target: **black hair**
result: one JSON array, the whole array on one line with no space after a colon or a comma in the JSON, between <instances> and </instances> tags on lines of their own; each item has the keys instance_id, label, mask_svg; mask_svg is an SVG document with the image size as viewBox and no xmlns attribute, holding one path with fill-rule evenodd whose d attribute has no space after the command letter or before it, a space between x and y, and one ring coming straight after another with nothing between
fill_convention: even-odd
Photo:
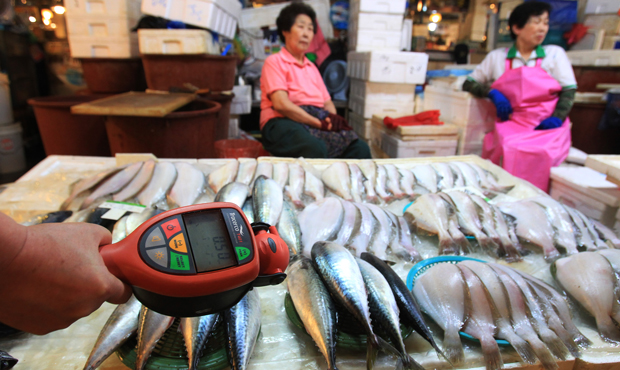
<instances>
[{"instance_id":1,"label":"black hair","mask_svg":"<svg viewBox=\"0 0 620 370\"><path fill-rule=\"evenodd\" d=\"M302 14L307 15L311 19L314 30L314 34L316 34L317 30L316 14L312 7L299 1L294 1L290 4L282 9L276 21L277 31L280 39L284 44L285 40L283 33L285 31L290 31L298 16Z\"/></svg>"},{"instance_id":2,"label":"black hair","mask_svg":"<svg viewBox=\"0 0 620 370\"><path fill-rule=\"evenodd\" d=\"M550 4L545 2L537 1L527 1L522 4L518 6L514 9L510 15L508 23L512 39L516 40L517 36L513 31L513 25L520 29L524 27L532 15L533 16L540 16L546 12L550 15L552 9Z\"/></svg>"}]
</instances>

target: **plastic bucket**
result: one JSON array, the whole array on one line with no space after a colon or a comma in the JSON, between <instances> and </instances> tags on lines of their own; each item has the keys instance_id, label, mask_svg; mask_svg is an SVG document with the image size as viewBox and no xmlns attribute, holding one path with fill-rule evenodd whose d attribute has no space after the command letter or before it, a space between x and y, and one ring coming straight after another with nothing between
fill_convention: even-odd
<instances>
[{"instance_id":1,"label":"plastic bucket","mask_svg":"<svg viewBox=\"0 0 620 370\"><path fill-rule=\"evenodd\" d=\"M215 148L218 158L258 158L263 148L261 143L255 140L239 139L228 139L224 140L219 140L215 142Z\"/></svg>"},{"instance_id":2,"label":"plastic bucket","mask_svg":"<svg viewBox=\"0 0 620 370\"><path fill-rule=\"evenodd\" d=\"M151 153L161 158L215 158L214 142L218 115L221 108L219 103L202 99L197 99L182 108L163 117L107 116L105 124L112 154L121 153Z\"/></svg>"},{"instance_id":3,"label":"plastic bucket","mask_svg":"<svg viewBox=\"0 0 620 370\"><path fill-rule=\"evenodd\" d=\"M26 164L22 138L22 130L20 122L13 124L0 126L0 173L4 174L18 172L25 170Z\"/></svg>"},{"instance_id":4,"label":"plastic bucket","mask_svg":"<svg viewBox=\"0 0 620 370\"><path fill-rule=\"evenodd\" d=\"M33 106L39 130L43 143L46 155L72 155L95 156L110 156L110 151L105 126L105 117L92 115L73 115L70 110L71 106L99 99L106 96L96 95L74 95L70 96L64 96L44 97L29 99L28 103Z\"/></svg>"},{"instance_id":5,"label":"plastic bucket","mask_svg":"<svg viewBox=\"0 0 620 370\"><path fill-rule=\"evenodd\" d=\"M216 135L215 140L219 140L228 139L229 134L230 116L231 107L234 94L223 94L218 93L214 94L210 94L204 98L213 101L218 102L222 107L218 115L218 120L216 130Z\"/></svg>"},{"instance_id":6,"label":"plastic bucket","mask_svg":"<svg viewBox=\"0 0 620 370\"><path fill-rule=\"evenodd\" d=\"M94 93L119 93L131 91L143 91L146 87L145 77L141 58L123 59L93 58L80 59L82 67L84 79L90 91Z\"/></svg>"},{"instance_id":7,"label":"plastic bucket","mask_svg":"<svg viewBox=\"0 0 620 370\"><path fill-rule=\"evenodd\" d=\"M233 89L236 70L237 56L222 56L202 54L192 55L148 55L144 54L142 57L147 84L149 89L168 91L172 87L182 87L186 83L190 83L199 88L207 88L215 92L228 91Z\"/></svg>"},{"instance_id":8,"label":"plastic bucket","mask_svg":"<svg viewBox=\"0 0 620 370\"><path fill-rule=\"evenodd\" d=\"M13 120L13 115L12 108L10 91L8 75L0 73L0 125L12 124Z\"/></svg>"}]
</instances>

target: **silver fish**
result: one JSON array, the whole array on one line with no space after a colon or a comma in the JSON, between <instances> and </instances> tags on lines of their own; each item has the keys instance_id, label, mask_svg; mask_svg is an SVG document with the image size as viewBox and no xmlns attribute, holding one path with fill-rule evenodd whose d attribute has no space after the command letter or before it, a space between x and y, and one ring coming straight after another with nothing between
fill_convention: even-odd
<instances>
[{"instance_id":1,"label":"silver fish","mask_svg":"<svg viewBox=\"0 0 620 370\"><path fill-rule=\"evenodd\" d=\"M91 205L98 199L118 192L126 186L136 175L142 166L144 162L138 162L130 165L126 168L112 176L99 185L83 202L80 209L88 208Z\"/></svg>"},{"instance_id":2,"label":"silver fish","mask_svg":"<svg viewBox=\"0 0 620 370\"><path fill-rule=\"evenodd\" d=\"M183 335L188 358L188 369L191 370L197 369L203 348L219 319L220 314L213 314L204 316L185 318L180 318L180 329Z\"/></svg>"},{"instance_id":3,"label":"silver fish","mask_svg":"<svg viewBox=\"0 0 620 370\"><path fill-rule=\"evenodd\" d=\"M235 181L243 183L249 186L254 176L255 170L256 172L257 163L256 159L250 158L245 158L239 161L239 167Z\"/></svg>"},{"instance_id":4,"label":"silver fish","mask_svg":"<svg viewBox=\"0 0 620 370\"><path fill-rule=\"evenodd\" d=\"M571 220L573 223L575 232L575 236L577 240L577 244L582 247L589 251L593 251L597 250L596 244L583 220L574 208L562 205L567 212L570 216Z\"/></svg>"},{"instance_id":5,"label":"silver fish","mask_svg":"<svg viewBox=\"0 0 620 370\"><path fill-rule=\"evenodd\" d=\"M158 313L145 307L142 307L139 318L138 331L138 343L136 351L136 357L135 370L143 370L157 342L159 341L166 331L173 323L175 319L174 317L165 316Z\"/></svg>"},{"instance_id":6,"label":"silver fish","mask_svg":"<svg viewBox=\"0 0 620 370\"><path fill-rule=\"evenodd\" d=\"M442 191L452 189L454 186L454 175L450 167L447 163L438 162L430 165L436 172L438 176L438 189Z\"/></svg>"},{"instance_id":7,"label":"silver fish","mask_svg":"<svg viewBox=\"0 0 620 370\"><path fill-rule=\"evenodd\" d=\"M336 162L326 168L322 174L321 178L324 184L333 192L337 195L346 200L350 201L354 200L350 191L351 187L351 178L349 168L345 162Z\"/></svg>"},{"instance_id":8,"label":"silver fish","mask_svg":"<svg viewBox=\"0 0 620 370\"><path fill-rule=\"evenodd\" d=\"M289 248L290 254L298 254L302 247L301 230L297 216L293 208L288 201L284 201L281 216L277 228L280 236L285 242Z\"/></svg>"},{"instance_id":9,"label":"silver fish","mask_svg":"<svg viewBox=\"0 0 620 370\"><path fill-rule=\"evenodd\" d=\"M231 160L219 168L209 174L207 180L208 185L211 189L216 194L220 191L222 187L229 183L234 181L237 175L239 167L239 161L235 160Z\"/></svg>"},{"instance_id":10,"label":"silver fish","mask_svg":"<svg viewBox=\"0 0 620 370\"><path fill-rule=\"evenodd\" d=\"M588 232L590 236L594 242L597 249L606 249L610 247L603 241L599 237L599 235L594 228L593 224L590 221L590 219L577 209L574 209L575 213L580 217Z\"/></svg>"},{"instance_id":11,"label":"silver fish","mask_svg":"<svg viewBox=\"0 0 620 370\"><path fill-rule=\"evenodd\" d=\"M513 244L508 234L508 230L503 216L499 215L500 223L497 222L496 215L493 207L482 198L477 195L469 194L469 196L476 206L482 225L482 229L499 247L503 256L509 263L521 261L522 259L518 249Z\"/></svg>"},{"instance_id":12,"label":"silver fish","mask_svg":"<svg viewBox=\"0 0 620 370\"><path fill-rule=\"evenodd\" d=\"M515 185L504 186L500 185L494 175L490 172L473 163L468 163L469 166L474 169L474 170L478 175L482 187L496 192L506 193L513 189Z\"/></svg>"},{"instance_id":13,"label":"silver fish","mask_svg":"<svg viewBox=\"0 0 620 370\"><path fill-rule=\"evenodd\" d=\"M242 370L247 369L252 354L260 331L261 323L261 311L260 298L256 290L254 289L249 291L242 300L230 309L224 312L228 338L228 344L229 362L232 370Z\"/></svg>"},{"instance_id":14,"label":"silver fish","mask_svg":"<svg viewBox=\"0 0 620 370\"><path fill-rule=\"evenodd\" d=\"M85 365L83 370L93 370L99 367L104 360L106 359L124 343L128 339L135 334L138 328L138 318L142 305L133 295L129 301L118 306L111 315L100 333Z\"/></svg>"},{"instance_id":15,"label":"silver fish","mask_svg":"<svg viewBox=\"0 0 620 370\"><path fill-rule=\"evenodd\" d=\"M317 201L324 199L325 192L323 182L313 174L309 171L305 171L304 194L308 195Z\"/></svg>"},{"instance_id":16,"label":"silver fish","mask_svg":"<svg viewBox=\"0 0 620 370\"><path fill-rule=\"evenodd\" d=\"M284 186L288 183L289 175L289 167L287 163L274 163L273 166L273 180L279 185L281 189L284 189Z\"/></svg>"},{"instance_id":17,"label":"silver fish","mask_svg":"<svg viewBox=\"0 0 620 370\"><path fill-rule=\"evenodd\" d=\"M254 223L255 221L254 214L252 197L248 197L243 205L242 210L244 214L250 223Z\"/></svg>"},{"instance_id":18,"label":"silver fish","mask_svg":"<svg viewBox=\"0 0 620 370\"><path fill-rule=\"evenodd\" d=\"M127 216L124 216L115 223L112 233L112 243L116 243L123 239L127 236L127 220L129 217L129 215L125 215Z\"/></svg>"},{"instance_id":19,"label":"silver fish","mask_svg":"<svg viewBox=\"0 0 620 370\"><path fill-rule=\"evenodd\" d=\"M72 191L68 198L64 201L60 207L60 210L66 210L74 199L84 192L96 186L106 179L120 171L125 169L127 165L106 170L99 173L95 175L79 181L73 185Z\"/></svg>"},{"instance_id":20,"label":"silver fish","mask_svg":"<svg viewBox=\"0 0 620 370\"><path fill-rule=\"evenodd\" d=\"M388 179L387 183L387 187L389 191L393 194L396 199L401 199L405 197L405 193L401 190L400 183L401 176L397 168L392 164L385 164L384 167L386 171Z\"/></svg>"},{"instance_id":21,"label":"silver fish","mask_svg":"<svg viewBox=\"0 0 620 370\"><path fill-rule=\"evenodd\" d=\"M375 239L370 250L374 255L381 259L386 259L386 252L387 248L392 242L396 236L395 230L392 228L392 224L387 214L383 210L382 208L372 204L365 204L370 210L379 223L379 227L376 231L374 238Z\"/></svg>"},{"instance_id":22,"label":"silver fish","mask_svg":"<svg viewBox=\"0 0 620 370\"><path fill-rule=\"evenodd\" d=\"M456 161L449 164L453 169L458 167L458 171L462 174L465 181L465 185L471 187L478 189L482 189L480 184L480 180L476 172L467 163L461 162Z\"/></svg>"},{"instance_id":23,"label":"silver fish","mask_svg":"<svg viewBox=\"0 0 620 370\"><path fill-rule=\"evenodd\" d=\"M557 246L565 250L566 254L573 254L578 253L574 227L569 215L560 203L549 197L545 196L541 196L530 199L533 202L544 208L554 230L554 241Z\"/></svg>"},{"instance_id":24,"label":"silver fish","mask_svg":"<svg viewBox=\"0 0 620 370\"><path fill-rule=\"evenodd\" d=\"M613 249L605 249L598 252L607 259L611 266L615 277L614 282L614 290L615 298L613 304L612 313L611 315L615 322L620 322L620 251Z\"/></svg>"},{"instance_id":25,"label":"silver fish","mask_svg":"<svg viewBox=\"0 0 620 370\"><path fill-rule=\"evenodd\" d=\"M388 180L387 171L383 165L377 165L377 176L375 184L375 189L380 198L385 202L390 202L393 198L392 194L388 193L387 182Z\"/></svg>"},{"instance_id":26,"label":"silver fish","mask_svg":"<svg viewBox=\"0 0 620 370\"><path fill-rule=\"evenodd\" d=\"M348 164L351 177L351 194L355 202L361 202L364 194L364 184L363 186L364 179L363 174L361 170L357 164L353 163Z\"/></svg>"},{"instance_id":27,"label":"silver fish","mask_svg":"<svg viewBox=\"0 0 620 370\"><path fill-rule=\"evenodd\" d=\"M390 221L392 231L392 235L389 246L390 250L398 257L403 260L409 262L413 262L415 258L419 256L411 244L410 233L409 234L409 246L415 252L411 255L410 249L406 249L404 245L400 244L403 239L406 245L407 241L402 235L404 232L401 228L401 224L397 216L388 210L384 210L384 212L388 217ZM409 230L405 220L405 225L408 232Z\"/></svg>"},{"instance_id":28,"label":"silver fish","mask_svg":"<svg viewBox=\"0 0 620 370\"><path fill-rule=\"evenodd\" d=\"M142 212L138 213L132 213L127 216L126 225L126 234L128 235L135 231L139 226L152 217L162 212L158 209L152 208L145 208Z\"/></svg>"},{"instance_id":29,"label":"silver fish","mask_svg":"<svg viewBox=\"0 0 620 370\"><path fill-rule=\"evenodd\" d=\"M289 266L287 273L287 286L295 308L301 319L307 332L312 338L327 362L327 370L336 370L336 354L337 320L336 308L329 293L314 268L310 259L304 256L295 256Z\"/></svg>"},{"instance_id":30,"label":"silver fish","mask_svg":"<svg viewBox=\"0 0 620 370\"><path fill-rule=\"evenodd\" d=\"M305 180L305 172L299 164L295 163L288 164L288 183L290 184L285 187L285 191L295 206L299 208L303 208L303 203L301 197L304 190Z\"/></svg>"},{"instance_id":31,"label":"silver fish","mask_svg":"<svg viewBox=\"0 0 620 370\"><path fill-rule=\"evenodd\" d=\"M248 196L250 191L249 187L245 184L240 182L231 182L223 187L216 195L214 201L217 202L228 202L233 203L240 207L243 206Z\"/></svg>"},{"instance_id":32,"label":"silver fish","mask_svg":"<svg viewBox=\"0 0 620 370\"><path fill-rule=\"evenodd\" d=\"M190 164L182 162L177 162L175 165L178 175L176 180L169 193L169 198L173 203L180 207L192 205L203 191L205 184L205 178L203 172L197 169Z\"/></svg>"},{"instance_id":33,"label":"silver fish","mask_svg":"<svg viewBox=\"0 0 620 370\"><path fill-rule=\"evenodd\" d=\"M447 163L451 170L453 174L454 178L454 187L458 188L467 186L467 184L464 176L459 167L454 165L451 163Z\"/></svg>"},{"instance_id":34,"label":"silver fish","mask_svg":"<svg viewBox=\"0 0 620 370\"><path fill-rule=\"evenodd\" d=\"M429 165L418 165L411 169L415 177L417 183L432 193L436 193L438 190L437 186L438 182L437 174L433 168Z\"/></svg>"},{"instance_id":35,"label":"silver fish","mask_svg":"<svg viewBox=\"0 0 620 370\"><path fill-rule=\"evenodd\" d=\"M56 211L38 215L33 217L28 220L21 223L21 225L28 226L36 225L46 223L58 223L63 222L71 218L73 211L67 210L63 211Z\"/></svg>"},{"instance_id":36,"label":"silver fish","mask_svg":"<svg viewBox=\"0 0 620 370\"><path fill-rule=\"evenodd\" d=\"M401 175L400 183L400 187L407 196L411 198L418 194L416 192L414 189L415 185L415 178L412 172L407 170L399 169L400 177Z\"/></svg>"},{"instance_id":37,"label":"silver fish","mask_svg":"<svg viewBox=\"0 0 620 370\"><path fill-rule=\"evenodd\" d=\"M606 243L610 244L610 247L615 248L620 248L620 239L615 233L615 232L610 229L596 220L590 219L590 223L591 222L600 239L605 241Z\"/></svg>"},{"instance_id":38,"label":"silver fish","mask_svg":"<svg viewBox=\"0 0 620 370\"><path fill-rule=\"evenodd\" d=\"M379 226L378 222L369 209L364 204L356 203L355 205L360 213L360 226L357 232L352 235L347 245L347 247L355 249L356 255L360 255L368 250L368 246L370 245L376 230Z\"/></svg>"},{"instance_id":39,"label":"silver fish","mask_svg":"<svg viewBox=\"0 0 620 370\"><path fill-rule=\"evenodd\" d=\"M167 162L158 162L156 165L150 182L146 186L138 195L138 199L139 203L148 207L152 207L163 200L175 181L177 176L177 170L173 163Z\"/></svg>"},{"instance_id":40,"label":"silver fish","mask_svg":"<svg viewBox=\"0 0 620 370\"><path fill-rule=\"evenodd\" d=\"M348 244L352 237L359 229L361 222L361 215L359 210L354 203L342 200L340 200L344 211L342 224L340 229L334 241L336 243L345 246Z\"/></svg>"},{"instance_id":41,"label":"silver fish","mask_svg":"<svg viewBox=\"0 0 620 370\"><path fill-rule=\"evenodd\" d=\"M364 186L366 191L367 197L367 201L372 202L377 202L377 194L374 187L377 179L377 167L376 163L372 160L363 160L359 162L360 169L366 179L364 182Z\"/></svg>"},{"instance_id":42,"label":"silver fish","mask_svg":"<svg viewBox=\"0 0 620 370\"><path fill-rule=\"evenodd\" d=\"M272 225L276 225L280 217L283 204L283 195L282 190L277 183L273 180L261 175L255 181L252 196L254 214L256 221L263 222Z\"/></svg>"},{"instance_id":43,"label":"silver fish","mask_svg":"<svg viewBox=\"0 0 620 370\"><path fill-rule=\"evenodd\" d=\"M137 174L129 184L119 192L113 195L113 201L125 201L134 197L146 186L151 179L153 174L156 163L154 160L145 161L139 172Z\"/></svg>"},{"instance_id":44,"label":"silver fish","mask_svg":"<svg viewBox=\"0 0 620 370\"><path fill-rule=\"evenodd\" d=\"M312 248L315 243L319 241L327 241L335 239L343 221L344 215L344 209L338 198L328 197L321 201L313 203L307 206L298 216L299 224L301 229L302 235L303 254L309 256Z\"/></svg>"},{"instance_id":45,"label":"silver fish","mask_svg":"<svg viewBox=\"0 0 620 370\"><path fill-rule=\"evenodd\" d=\"M270 162L260 162L259 164L258 162L252 183L250 184L250 188L254 188L254 183L258 177L259 178L262 175L266 177L267 178L272 178L273 176L273 164Z\"/></svg>"}]
</instances>

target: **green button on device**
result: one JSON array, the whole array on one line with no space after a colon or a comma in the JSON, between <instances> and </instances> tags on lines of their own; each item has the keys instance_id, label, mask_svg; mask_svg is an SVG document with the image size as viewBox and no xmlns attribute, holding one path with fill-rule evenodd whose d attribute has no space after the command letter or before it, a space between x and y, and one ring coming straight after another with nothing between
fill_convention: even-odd
<instances>
[{"instance_id":1,"label":"green button on device","mask_svg":"<svg viewBox=\"0 0 620 370\"><path fill-rule=\"evenodd\" d=\"M238 258L239 262L240 261L250 256L250 254L251 254L249 249L245 247L238 247L240 246L236 247L235 248Z\"/></svg>"},{"instance_id":2,"label":"green button on device","mask_svg":"<svg viewBox=\"0 0 620 370\"><path fill-rule=\"evenodd\" d=\"M170 268L174 270L189 270L190 266L189 259L187 255L183 255L171 252L170 254L171 258L171 261Z\"/></svg>"}]
</instances>

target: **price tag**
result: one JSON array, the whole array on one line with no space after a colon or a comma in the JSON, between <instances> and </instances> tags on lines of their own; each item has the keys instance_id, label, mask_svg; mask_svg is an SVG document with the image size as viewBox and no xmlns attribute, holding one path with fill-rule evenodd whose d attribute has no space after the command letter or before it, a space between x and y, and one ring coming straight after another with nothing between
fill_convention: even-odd
<instances>
[{"instance_id":1,"label":"price tag","mask_svg":"<svg viewBox=\"0 0 620 370\"><path fill-rule=\"evenodd\" d=\"M111 201L106 201L99 206L99 208L109 208L110 210L101 216L104 219L114 220L116 221L123 217L127 212L136 213L141 213L147 207L143 205L123 202Z\"/></svg>"}]
</instances>

